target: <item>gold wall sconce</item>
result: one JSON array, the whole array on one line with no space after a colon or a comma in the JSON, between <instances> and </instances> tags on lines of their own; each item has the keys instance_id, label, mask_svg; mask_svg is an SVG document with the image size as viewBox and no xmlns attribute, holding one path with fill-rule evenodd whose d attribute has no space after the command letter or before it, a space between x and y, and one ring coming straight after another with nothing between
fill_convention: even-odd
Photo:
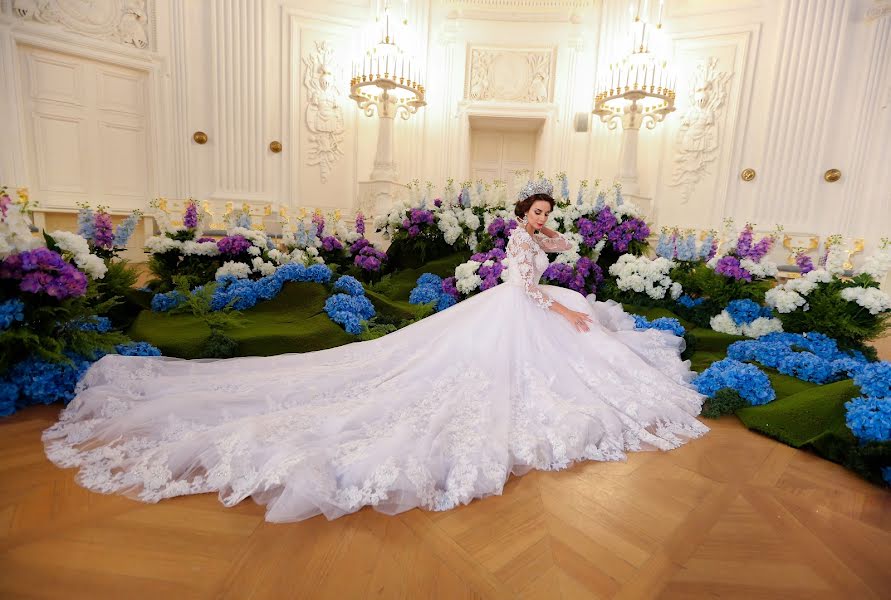
<instances>
[{"instance_id":1,"label":"gold wall sconce","mask_svg":"<svg viewBox=\"0 0 891 600\"><path fill-rule=\"evenodd\" d=\"M202 131L196 131L193 135L194 142L200 145L207 143L208 137L206 133Z\"/></svg>"},{"instance_id":2,"label":"gold wall sconce","mask_svg":"<svg viewBox=\"0 0 891 600\"><path fill-rule=\"evenodd\" d=\"M841 171L838 169L828 169L824 174L824 181L831 183L838 181L841 177Z\"/></svg>"},{"instance_id":3,"label":"gold wall sconce","mask_svg":"<svg viewBox=\"0 0 891 600\"><path fill-rule=\"evenodd\" d=\"M741 171L740 176L742 180L748 182L753 180L756 176L756 171L751 168L747 168Z\"/></svg>"}]
</instances>

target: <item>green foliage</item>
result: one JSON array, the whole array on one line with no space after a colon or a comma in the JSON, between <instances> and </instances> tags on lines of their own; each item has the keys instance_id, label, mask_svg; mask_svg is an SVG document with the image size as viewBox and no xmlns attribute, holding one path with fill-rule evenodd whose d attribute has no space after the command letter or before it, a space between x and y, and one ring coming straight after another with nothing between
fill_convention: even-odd
<instances>
[{"instance_id":1,"label":"green foliage","mask_svg":"<svg viewBox=\"0 0 891 600\"><path fill-rule=\"evenodd\" d=\"M763 305L765 292L771 287L772 283L768 280L748 282L736 280L717 273L702 263L698 263L692 268L684 266L673 269L670 274L671 279L680 283L686 293L692 296L701 296L710 299L714 304L723 308L732 300L741 299L749 299Z\"/></svg>"},{"instance_id":2,"label":"green foliage","mask_svg":"<svg viewBox=\"0 0 891 600\"><path fill-rule=\"evenodd\" d=\"M142 303L135 301L134 287L138 278L138 274L135 269L131 268L127 260L106 260L108 270L105 276L96 282L96 296L100 302L114 300L116 304L105 313L111 320L115 328L124 329L132 322L136 315L142 307Z\"/></svg>"},{"instance_id":3,"label":"green foliage","mask_svg":"<svg viewBox=\"0 0 891 600\"><path fill-rule=\"evenodd\" d=\"M707 399L704 404L701 415L707 418L717 418L724 415L736 413L736 411L750 405L734 390L727 387L716 392L715 397Z\"/></svg>"},{"instance_id":4,"label":"green foliage","mask_svg":"<svg viewBox=\"0 0 891 600\"><path fill-rule=\"evenodd\" d=\"M849 287L879 287L869 275L862 274L850 280L842 280L835 278L831 282L818 284L807 296L808 310L799 309L789 313L778 314L785 331L796 333L818 331L836 339L842 347L866 350L864 342L881 337L890 326L891 312L878 315L873 315L866 309L853 302L846 301L840 295L842 290Z\"/></svg>"},{"instance_id":5,"label":"green foliage","mask_svg":"<svg viewBox=\"0 0 891 600\"><path fill-rule=\"evenodd\" d=\"M421 234L410 238L405 230L399 229L394 236L391 244L387 251L387 268L389 272L407 268L416 269L422 266L427 262L441 258L455 252L455 248L446 243L442 233L434 226L427 226L421 230Z\"/></svg>"},{"instance_id":6,"label":"green foliage","mask_svg":"<svg viewBox=\"0 0 891 600\"><path fill-rule=\"evenodd\" d=\"M182 255L178 250L171 250L166 252L151 255L148 266L155 278L149 285L155 292L169 292L176 288L175 277L187 279L190 288L195 287L214 280L217 269L222 265L221 257L214 257L195 255Z\"/></svg>"},{"instance_id":7,"label":"green foliage","mask_svg":"<svg viewBox=\"0 0 891 600\"><path fill-rule=\"evenodd\" d=\"M360 340L365 341L379 338L387 334L407 326L431 315L435 312L435 308L434 303L419 305L409 305L408 311L411 316L407 318L399 318L398 316L384 313L380 313L368 321L364 322L364 331L359 335Z\"/></svg>"},{"instance_id":8,"label":"green foliage","mask_svg":"<svg viewBox=\"0 0 891 600\"><path fill-rule=\"evenodd\" d=\"M198 288L190 289L188 278L175 277L176 288L186 299L183 303L169 311L170 314L189 314L197 318L205 324L210 331L210 336L205 343L202 349L202 357L211 358L227 358L237 355L238 342L227 335L226 331L244 326L240 311L235 310L231 306L234 300L225 307L219 310L212 310L211 305L216 283L210 283Z\"/></svg>"},{"instance_id":9,"label":"green foliage","mask_svg":"<svg viewBox=\"0 0 891 600\"><path fill-rule=\"evenodd\" d=\"M105 314L115 306L116 299L101 300L98 296L96 282L90 281L85 296L59 301L43 294L24 294L25 308L25 321L23 326L15 326L0 333L0 373L5 372L11 365L28 356L34 354L50 362L71 362L66 353L73 353L85 356L93 356L97 351L112 352L115 345L130 341L123 334L113 331L105 333L94 331L84 331L70 324L74 322L89 321L92 317ZM7 288L1 296L6 298L18 295Z\"/></svg>"}]
</instances>

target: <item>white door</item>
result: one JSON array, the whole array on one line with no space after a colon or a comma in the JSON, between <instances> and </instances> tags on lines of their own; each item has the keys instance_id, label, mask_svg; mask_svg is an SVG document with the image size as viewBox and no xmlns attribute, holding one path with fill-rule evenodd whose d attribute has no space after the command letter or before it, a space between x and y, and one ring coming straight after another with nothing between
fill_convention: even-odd
<instances>
[{"instance_id":1,"label":"white door","mask_svg":"<svg viewBox=\"0 0 891 600\"><path fill-rule=\"evenodd\" d=\"M33 47L21 47L19 52L28 157L27 163L32 196L43 209L73 209L79 202L106 206L118 212L145 207L149 199L151 168L147 134L148 114L146 97L147 77L145 72Z\"/></svg>"},{"instance_id":2,"label":"white door","mask_svg":"<svg viewBox=\"0 0 891 600\"><path fill-rule=\"evenodd\" d=\"M496 179L512 182L516 171L523 170L534 171L535 155L538 133L534 131L519 131L488 129L471 129L471 171L472 180L492 181Z\"/></svg>"}]
</instances>

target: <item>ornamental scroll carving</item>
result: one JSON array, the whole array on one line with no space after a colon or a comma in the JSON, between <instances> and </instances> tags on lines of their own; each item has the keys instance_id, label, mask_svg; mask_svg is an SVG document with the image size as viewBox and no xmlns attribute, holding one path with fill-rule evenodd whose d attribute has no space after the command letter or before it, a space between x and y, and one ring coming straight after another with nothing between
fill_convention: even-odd
<instances>
[{"instance_id":1,"label":"ornamental scroll carving","mask_svg":"<svg viewBox=\"0 0 891 600\"><path fill-rule=\"evenodd\" d=\"M696 186L708 172L709 165L718 158L721 131L720 122L728 92L728 87L732 74L717 69L718 59L713 56L697 64L692 88L689 95L690 106L681 117L680 124L675 141L674 169L670 186L681 186L682 202L686 203L690 198Z\"/></svg>"},{"instance_id":2,"label":"ornamental scroll carving","mask_svg":"<svg viewBox=\"0 0 891 600\"><path fill-rule=\"evenodd\" d=\"M551 102L552 74L554 51L550 49L539 50L493 48L477 48L470 49L470 58L466 80L468 83L465 96L469 99L538 103Z\"/></svg>"},{"instance_id":3,"label":"ornamental scroll carving","mask_svg":"<svg viewBox=\"0 0 891 600\"><path fill-rule=\"evenodd\" d=\"M148 28L148 18L146 0L13 0L12 5L13 13L17 18L53 25L59 25L68 30L86 36L131 45L137 48L144 49L149 47Z\"/></svg>"},{"instance_id":4,"label":"ornamental scroll carving","mask_svg":"<svg viewBox=\"0 0 891 600\"><path fill-rule=\"evenodd\" d=\"M325 41L315 43L315 51L302 59L304 70L303 82L307 93L307 107L305 113L306 126L309 131L306 164L310 166L320 166L321 181L326 183L336 161L343 156L344 134L344 120L341 94L336 79L336 68L334 60L334 51Z\"/></svg>"}]
</instances>

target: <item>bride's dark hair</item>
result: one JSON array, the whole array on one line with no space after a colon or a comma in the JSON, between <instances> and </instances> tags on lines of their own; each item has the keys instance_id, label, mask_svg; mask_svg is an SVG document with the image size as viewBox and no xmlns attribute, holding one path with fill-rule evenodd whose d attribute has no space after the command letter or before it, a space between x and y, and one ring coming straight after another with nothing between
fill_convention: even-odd
<instances>
[{"instance_id":1,"label":"bride's dark hair","mask_svg":"<svg viewBox=\"0 0 891 600\"><path fill-rule=\"evenodd\" d=\"M536 201L544 201L549 203L552 211L555 205L555 201L550 195L539 193L528 197L526 199L519 201L515 204L515 215L518 217L523 218L528 212Z\"/></svg>"}]
</instances>

